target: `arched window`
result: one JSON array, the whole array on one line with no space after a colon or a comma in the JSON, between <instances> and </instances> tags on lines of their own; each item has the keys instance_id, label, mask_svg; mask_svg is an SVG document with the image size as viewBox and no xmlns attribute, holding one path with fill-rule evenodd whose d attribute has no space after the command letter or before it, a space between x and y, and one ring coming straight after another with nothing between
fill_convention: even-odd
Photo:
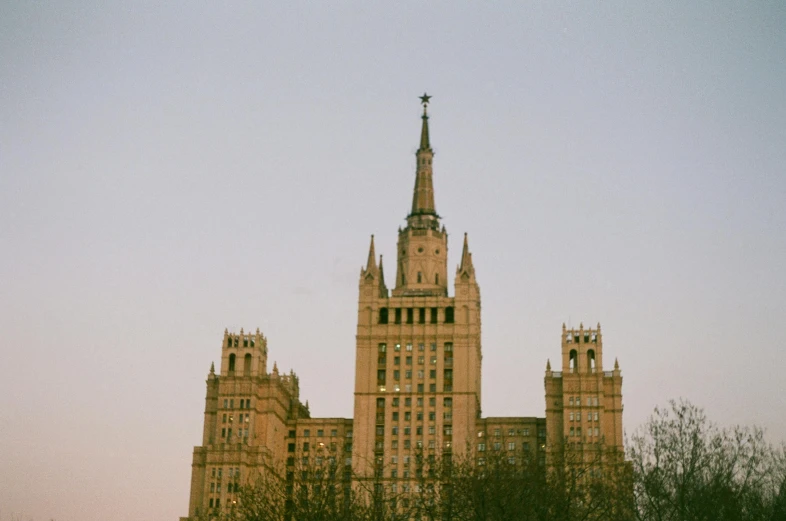
<instances>
[{"instance_id":1,"label":"arched window","mask_svg":"<svg viewBox=\"0 0 786 521\"><path fill-rule=\"evenodd\" d=\"M570 351L569 356L569 368L571 373L573 373L577 372L577 363L578 361L577 352L575 349Z\"/></svg>"},{"instance_id":2,"label":"arched window","mask_svg":"<svg viewBox=\"0 0 786 521\"><path fill-rule=\"evenodd\" d=\"M388 308L380 308L379 313L379 324L387 324L388 322Z\"/></svg>"},{"instance_id":3,"label":"arched window","mask_svg":"<svg viewBox=\"0 0 786 521\"><path fill-rule=\"evenodd\" d=\"M244 357L244 361L243 372L244 376L250 376L251 374L252 362L252 355L247 353Z\"/></svg>"},{"instance_id":4,"label":"arched window","mask_svg":"<svg viewBox=\"0 0 786 521\"><path fill-rule=\"evenodd\" d=\"M227 347L232 347L232 339L233 338L229 337L227 339Z\"/></svg>"},{"instance_id":5,"label":"arched window","mask_svg":"<svg viewBox=\"0 0 786 521\"><path fill-rule=\"evenodd\" d=\"M234 373L235 369L235 364L236 356L234 353L229 355L229 365L228 370L230 374Z\"/></svg>"},{"instance_id":6,"label":"arched window","mask_svg":"<svg viewBox=\"0 0 786 521\"><path fill-rule=\"evenodd\" d=\"M587 351L587 367L589 372L591 373L595 373L596 371L596 367L595 354L594 350L591 349Z\"/></svg>"},{"instance_id":7,"label":"arched window","mask_svg":"<svg viewBox=\"0 0 786 521\"><path fill-rule=\"evenodd\" d=\"M437 274L439 273L435 274L435 284L439 285L439 274Z\"/></svg>"}]
</instances>

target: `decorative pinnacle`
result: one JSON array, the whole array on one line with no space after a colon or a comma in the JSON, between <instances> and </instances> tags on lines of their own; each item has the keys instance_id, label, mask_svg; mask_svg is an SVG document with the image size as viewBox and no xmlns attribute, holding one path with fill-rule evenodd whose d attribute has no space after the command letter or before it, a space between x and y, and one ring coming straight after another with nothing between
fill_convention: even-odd
<instances>
[{"instance_id":1,"label":"decorative pinnacle","mask_svg":"<svg viewBox=\"0 0 786 521\"><path fill-rule=\"evenodd\" d=\"M619 370L619 367L618 360L619 359L615 358L615 362L614 367L615 370Z\"/></svg>"},{"instance_id":2,"label":"decorative pinnacle","mask_svg":"<svg viewBox=\"0 0 786 521\"><path fill-rule=\"evenodd\" d=\"M546 372L551 371L550 359L547 359Z\"/></svg>"},{"instance_id":3,"label":"decorative pinnacle","mask_svg":"<svg viewBox=\"0 0 786 521\"><path fill-rule=\"evenodd\" d=\"M215 374L215 371L214 362L211 362L210 371L210 375Z\"/></svg>"}]
</instances>

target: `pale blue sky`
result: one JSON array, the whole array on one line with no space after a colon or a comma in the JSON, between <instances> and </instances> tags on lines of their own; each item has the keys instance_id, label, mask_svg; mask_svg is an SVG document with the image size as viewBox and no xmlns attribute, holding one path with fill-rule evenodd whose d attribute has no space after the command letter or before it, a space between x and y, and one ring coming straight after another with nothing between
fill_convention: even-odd
<instances>
[{"instance_id":1,"label":"pale blue sky","mask_svg":"<svg viewBox=\"0 0 786 521\"><path fill-rule=\"evenodd\" d=\"M486 415L544 415L543 374L547 358L559 359L561 323L603 324L606 365L619 357L624 379L625 426L629 432L669 398L687 397L720 423L761 424L775 441L786 440L785 353L780 332L786 313L786 8L782 2L624 2L374 3L154 2L5 2L0 5L0 343L0 521L16 511L44 521L171 520L187 513L192 447L201 441L205 375L218 354L224 328L262 329L280 369L295 368L314 416L351 416L358 273L374 232L378 252L392 259L397 231L409 209L420 120L417 95L432 93L431 123L437 208L450 234L450 267L456 266L463 232L468 234L483 298L483 410Z\"/></svg>"}]
</instances>

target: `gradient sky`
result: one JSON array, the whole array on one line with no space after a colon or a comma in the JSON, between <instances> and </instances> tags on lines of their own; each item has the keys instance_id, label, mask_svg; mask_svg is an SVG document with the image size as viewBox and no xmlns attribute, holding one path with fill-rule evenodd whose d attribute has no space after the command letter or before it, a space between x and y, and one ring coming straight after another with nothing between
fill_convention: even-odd
<instances>
[{"instance_id":1,"label":"gradient sky","mask_svg":"<svg viewBox=\"0 0 786 521\"><path fill-rule=\"evenodd\" d=\"M783 2L615 2L379 3L155 2L74 2L1 2L0 7L0 339L0 521L20 512L39 521L172 520L187 513L192 448L201 441L206 373L219 354L223 331L260 328L268 336L270 358L283 370L295 369L314 416L352 416L357 280L373 232L378 253L394 258L396 233L410 207L420 120L417 95L429 91L437 209L451 235L449 269L455 269L463 233L467 231L483 299L483 414L544 416L543 375L547 358L559 359L561 325L602 324L607 367L618 357L624 376L625 427L629 433L670 398L687 397L721 424L760 424L775 443L786 439L786 332L780 337L786 309L786 9Z\"/></svg>"}]
</instances>

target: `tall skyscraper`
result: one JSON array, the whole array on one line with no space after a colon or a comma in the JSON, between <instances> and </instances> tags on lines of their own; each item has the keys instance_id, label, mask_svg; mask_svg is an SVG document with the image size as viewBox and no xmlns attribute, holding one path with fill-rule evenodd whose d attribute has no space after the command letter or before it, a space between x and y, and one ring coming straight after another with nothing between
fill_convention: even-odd
<instances>
[{"instance_id":1,"label":"tall skyscraper","mask_svg":"<svg viewBox=\"0 0 786 521\"><path fill-rule=\"evenodd\" d=\"M562 371L553 371L547 362L545 379L546 417L481 417L481 300L466 233L463 239L461 259L454 276L454 296L448 295L448 234L436 210L428 109L430 97L424 94L420 144L417 151L413 197L405 228L399 228L395 276L392 291L386 285L382 257L377 260L373 235L365 267L360 272L356 345L356 362L353 418L312 418L308 406L300 401L298 377L293 373L280 374L276 366L267 372L267 339L257 330L254 334L224 332L220 373L211 368L208 381L202 446L194 448L189 515L186 521L233 505L239 485L266 470L283 474L297 464L327 457L340 460L353 480L373 479L405 484L421 477L414 456L464 455L482 464L487 453L503 451L511 460L526 456L544 468L566 442L575 446L622 450L622 380L617 363L612 371L603 371L601 329L562 330Z\"/></svg>"}]
</instances>

